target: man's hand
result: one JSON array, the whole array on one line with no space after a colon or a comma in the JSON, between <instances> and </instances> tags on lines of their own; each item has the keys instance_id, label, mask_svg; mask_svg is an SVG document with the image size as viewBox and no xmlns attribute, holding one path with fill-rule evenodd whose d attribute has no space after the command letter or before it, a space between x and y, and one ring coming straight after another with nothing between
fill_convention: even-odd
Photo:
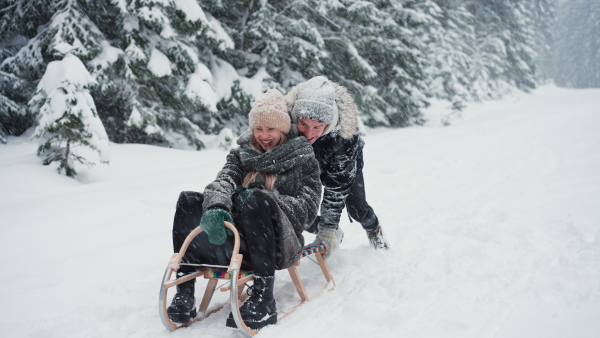
<instances>
[{"instance_id":1,"label":"man's hand","mask_svg":"<svg viewBox=\"0 0 600 338\"><path fill-rule=\"evenodd\" d=\"M312 246L324 244L326 247L326 252L324 258L330 257L339 247L339 240L336 235L336 228L326 227L319 223L318 229L319 231L316 238L309 246Z\"/></svg>"}]
</instances>

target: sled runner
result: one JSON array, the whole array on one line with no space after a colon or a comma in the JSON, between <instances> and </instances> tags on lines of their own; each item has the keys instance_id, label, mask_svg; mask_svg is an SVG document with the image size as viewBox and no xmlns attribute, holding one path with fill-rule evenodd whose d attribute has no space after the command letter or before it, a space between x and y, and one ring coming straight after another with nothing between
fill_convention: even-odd
<instances>
[{"instance_id":1,"label":"sled runner","mask_svg":"<svg viewBox=\"0 0 600 338\"><path fill-rule=\"evenodd\" d=\"M161 285L159 297L159 310L161 319L166 328L172 331L202 320L223 308L227 304L223 304L208 312L208 306L220 280L225 280L229 283L219 288L223 292L230 291L230 303L234 320L238 328L247 336L255 336L258 332L247 327L242 319L239 309L240 305L249 296L243 292L247 282L252 281L254 277L252 271L241 271L242 256L239 252L240 243L239 234L234 225L225 221L225 227L231 230L234 236L234 246L231 260L229 266L201 264L188 264L200 267L200 271L175 279L170 279L177 271L183 257L190 243L202 230L200 226L196 227L187 237L178 253L173 254L166 269ZM196 316L192 321L184 325L177 325L170 319L167 313L167 295L169 288L198 277L204 277L208 282ZM307 247L302 251L301 258L314 255L327 282L327 292L335 288L335 282L323 257L326 249L323 245ZM288 312L278 317L278 321L284 318L309 299L297 269L300 264L300 259L295 265L287 269L302 302Z\"/></svg>"}]
</instances>

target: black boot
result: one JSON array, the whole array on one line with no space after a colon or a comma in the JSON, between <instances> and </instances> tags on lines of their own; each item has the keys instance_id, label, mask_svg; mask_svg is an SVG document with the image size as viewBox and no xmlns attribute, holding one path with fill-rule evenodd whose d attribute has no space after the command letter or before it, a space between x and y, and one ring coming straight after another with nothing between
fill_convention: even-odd
<instances>
[{"instance_id":1,"label":"black boot","mask_svg":"<svg viewBox=\"0 0 600 338\"><path fill-rule=\"evenodd\" d=\"M177 290L171 304L167 309L167 313L169 317L173 322L181 324L187 324L196 316L195 299L194 295L195 291L195 279L182 283L176 286Z\"/></svg>"},{"instance_id":2,"label":"black boot","mask_svg":"<svg viewBox=\"0 0 600 338\"><path fill-rule=\"evenodd\" d=\"M371 246L376 249L383 249L388 250L389 248L388 244L383 235L380 224L376 226L376 227L370 230L366 230L370 243Z\"/></svg>"},{"instance_id":3,"label":"black boot","mask_svg":"<svg viewBox=\"0 0 600 338\"><path fill-rule=\"evenodd\" d=\"M251 294L249 298L240 308L240 314L246 326L253 330L257 331L268 325L275 324L277 321L276 303L273 294L274 280L274 276L263 277L259 276L255 276ZM226 323L227 327L238 328L231 313Z\"/></svg>"}]
</instances>

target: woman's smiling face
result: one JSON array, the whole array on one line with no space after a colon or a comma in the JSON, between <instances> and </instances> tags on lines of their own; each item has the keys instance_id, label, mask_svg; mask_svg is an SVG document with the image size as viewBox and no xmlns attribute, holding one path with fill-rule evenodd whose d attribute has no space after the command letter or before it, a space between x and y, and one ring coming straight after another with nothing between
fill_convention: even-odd
<instances>
[{"instance_id":1,"label":"woman's smiling face","mask_svg":"<svg viewBox=\"0 0 600 338\"><path fill-rule=\"evenodd\" d=\"M255 138L263 149L265 151L269 150L275 147L280 141L282 136L282 132L275 128L263 126L258 126L253 129L253 134Z\"/></svg>"}]
</instances>

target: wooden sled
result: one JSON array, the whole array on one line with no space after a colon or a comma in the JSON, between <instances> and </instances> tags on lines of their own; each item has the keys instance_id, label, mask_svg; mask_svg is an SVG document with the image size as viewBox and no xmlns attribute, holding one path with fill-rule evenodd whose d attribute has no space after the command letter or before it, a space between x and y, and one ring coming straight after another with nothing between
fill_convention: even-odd
<instances>
[{"instance_id":1,"label":"wooden sled","mask_svg":"<svg viewBox=\"0 0 600 338\"><path fill-rule=\"evenodd\" d=\"M210 302L220 280L229 281L226 285L219 289L223 292L230 291L230 303L234 320L238 328L248 337L256 335L258 332L247 327L243 321L239 309L242 302L248 297L244 290L245 284L253 280L254 276L251 271L241 271L242 256L239 252L240 242L239 233L233 224L225 221L225 227L233 232L235 241L231 260L229 266L198 264L188 264L201 268L197 272L175 279L170 278L176 274L183 257L190 243L202 230L200 225L188 235L179 252L173 254L166 269L161 285L159 297L159 311L162 322L168 330L173 331L202 320L223 308L226 304L221 305L207 313ZM184 325L178 325L171 321L167 313L167 295L169 288L198 277L204 277L208 282L196 316L192 321ZM323 257L326 248L322 245L304 248L301 257L315 255L317 262L320 267L329 287L327 291L334 290L335 282L331 274L327 263ZM301 302L285 314L278 316L278 321L284 318L309 299L304 286L299 276L297 268L300 264L300 260L293 266L288 268L291 278L300 297Z\"/></svg>"}]
</instances>

